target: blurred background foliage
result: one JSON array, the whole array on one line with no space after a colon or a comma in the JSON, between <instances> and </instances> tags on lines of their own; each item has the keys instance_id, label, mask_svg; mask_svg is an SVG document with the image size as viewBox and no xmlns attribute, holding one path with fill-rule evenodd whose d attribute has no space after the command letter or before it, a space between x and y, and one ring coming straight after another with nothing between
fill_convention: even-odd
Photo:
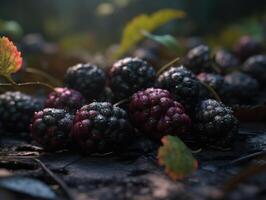
<instances>
[{"instance_id":1,"label":"blurred background foliage","mask_svg":"<svg viewBox=\"0 0 266 200\"><path fill-rule=\"evenodd\" d=\"M91 0L87 1L81 0L40 0L42 1L30 0L25 1L17 0L1 0L0 15L0 19L9 22L6 26L0 20L0 30L8 33L15 32L14 36L17 40L22 34L35 33L39 33L44 36L47 40L57 42L64 49L87 49L91 51L102 50L111 44L119 42L122 30L126 23L135 16L144 13L151 13L163 8L181 9L185 11L188 17L184 20L172 23L162 28L161 32L166 33L170 33L177 36L192 36L194 35L207 37L208 42L212 44L217 44L222 43L226 46L231 44L239 35L249 33L255 35L258 39L262 39L265 26L266 17L265 13L266 9L266 4L265 0L175 0L158 0L154 1L148 0Z\"/></svg>"}]
</instances>

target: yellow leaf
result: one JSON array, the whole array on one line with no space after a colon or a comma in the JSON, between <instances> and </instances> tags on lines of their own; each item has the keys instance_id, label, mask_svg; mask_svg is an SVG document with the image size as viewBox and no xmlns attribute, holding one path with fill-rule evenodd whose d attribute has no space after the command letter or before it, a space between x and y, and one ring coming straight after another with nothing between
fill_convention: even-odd
<instances>
[{"instance_id":1,"label":"yellow leaf","mask_svg":"<svg viewBox=\"0 0 266 200\"><path fill-rule=\"evenodd\" d=\"M119 48L113 57L118 58L120 57L125 53L132 47L144 38L143 31L151 32L158 28L160 26L172 20L185 17L186 14L183 11L171 9L163 9L158 11L151 15L141 15L136 17L127 24L123 31L123 34L121 42Z\"/></svg>"},{"instance_id":2,"label":"yellow leaf","mask_svg":"<svg viewBox=\"0 0 266 200\"><path fill-rule=\"evenodd\" d=\"M8 78L9 78L11 74L16 72L21 68L22 64L22 59L21 54L17 49L15 45L9 39L5 37L1 37L0 40L0 75L4 76Z\"/></svg>"}]
</instances>

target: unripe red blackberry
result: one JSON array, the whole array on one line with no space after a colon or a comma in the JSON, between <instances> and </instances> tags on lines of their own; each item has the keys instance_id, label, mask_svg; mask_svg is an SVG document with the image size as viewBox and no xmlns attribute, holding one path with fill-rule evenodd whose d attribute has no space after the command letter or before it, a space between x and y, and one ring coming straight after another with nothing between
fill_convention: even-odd
<instances>
[{"instance_id":1,"label":"unripe red blackberry","mask_svg":"<svg viewBox=\"0 0 266 200\"><path fill-rule=\"evenodd\" d=\"M205 71L209 72L212 71L211 64L211 60L209 47L205 45L199 45L190 50L187 54L183 62L184 66L188 68L197 74L198 73Z\"/></svg>"},{"instance_id":2,"label":"unripe red blackberry","mask_svg":"<svg viewBox=\"0 0 266 200\"><path fill-rule=\"evenodd\" d=\"M118 100L130 97L132 94L142 89L149 88L147 87L153 86L156 77L156 73L153 67L145 61L142 60L138 58L134 58L129 57L122 59L113 64L113 65L110 70L109 77L109 83L114 95Z\"/></svg>"},{"instance_id":3,"label":"unripe red blackberry","mask_svg":"<svg viewBox=\"0 0 266 200\"><path fill-rule=\"evenodd\" d=\"M47 150L49 151L60 150L66 148L69 142L69 135L73 124L73 120L74 116L62 109L49 108L45 108L45 109L35 113L31 126L31 134L33 139L39 144Z\"/></svg>"},{"instance_id":4,"label":"unripe red blackberry","mask_svg":"<svg viewBox=\"0 0 266 200\"><path fill-rule=\"evenodd\" d=\"M84 105L85 101L84 97L81 94L81 93L75 90L66 88L55 88L55 91L51 92L48 96L45 102L45 107L48 108L53 108L64 109L71 112L75 112L78 109Z\"/></svg>"},{"instance_id":5,"label":"unripe red blackberry","mask_svg":"<svg viewBox=\"0 0 266 200\"><path fill-rule=\"evenodd\" d=\"M186 68L182 66L178 67L173 67L166 71L161 74L158 78L156 83L156 87L168 90L176 101L180 102L189 112L191 112L196 104L198 100L199 94L200 83L196 77L191 71Z\"/></svg>"},{"instance_id":6,"label":"unripe red blackberry","mask_svg":"<svg viewBox=\"0 0 266 200\"><path fill-rule=\"evenodd\" d=\"M173 100L171 94L167 90L151 88L138 92L133 95L129 106L129 110L131 118L137 128L148 135L152 138L159 139L165 135L171 134L172 135L177 135L182 138L185 138L191 124L190 118L185 112L183 106L179 103Z\"/></svg>"},{"instance_id":7,"label":"unripe red blackberry","mask_svg":"<svg viewBox=\"0 0 266 200\"><path fill-rule=\"evenodd\" d=\"M249 36L244 36L239 39L239 40L235 45L234 47L234 51L241 61L245 61L248 58L261 52L261 46L259 42L258 42L253 38Z\"/></svg>"},{"instance_id":8,"label":"unripe red blackberry","mask_svg":"<svg viewBox=\"0 0 266 200\"><path fill-rule=\"evenodd\" d=\"M261 85L265 85L266 83L266 56L262 55L251 56L244 64L243 67L243 71L259 81L260 84L261 82Z\"/></svg>"},{"instance_id":9,"label":"unripe red blackberry","mask_svg":"<svg viewBox=\"0 0 266 200\"><path fill-rule=\"evenodd\" d=\"M84 153L101 153L106 152L113 151L123 146L128 137L132 130L131 126L128 119L126 112L122 109L118 107L114 106L110 103L106 102L95 102L84 106L76 112L74 123L71 133L72 138L74 139L80 148Z\"/></svg>"},{"instance_id":10,"label":"unripe red blackberry","mask_svg":"<svg viewBox=\"0 0 266 200\"><path fill-rule=\"evenodd\" d=\"M30 124L35 111L42 109L43 105L43 103L39 100L33 97L20 92L7 92L0 95L0 124L2 124L2 128L9 132L18 133L24 132L28 131L29 127Z\"/></svg>"},{"instance_id":11,"label":"unripe red blackberry","mask_svg":"<svg viewBox=\"0 0 266 200\"><path fill-rule=\"evenodd\" d=\"M228 97L226 102L232 104L250 104L254 99L258 93L259 89L259 85L256 79L253 78L248 75L241 72L234 72L225 76L225 83L229 86L229 90L227 92L227 97Z\"/></svg>"},{"instance_id":12,"label":"unripe red blackberry","mask_svg":"<svg viewBox=\"0 0 266 200\"><path fill-rule=\"evenodd\" d=\"M196 108L194 119L194 133L202 145L209 145L223 147L227 147L232 145L233 140L238 132L238 120L234 117L233 112L229 107L226 107L223 103L210 99L206 99L208 100L201 101Z\"/></svg>"},{"instance_id":13,"label":"unripe red blackberry","mask_svg":"<svg viewBox=\"0 0 266 200\"><path fill-rule=\"evenodd\" d=\"M230 52L223 49L219 49L221 50L217 51L214 57L214 60L215 62L219 67L223 73L227 73L226 72L231 70L240 65L240 63L238 59L231 53Z\"/></svg>"},{"instance_id":14,"label":"unripe red blackberry","mask_svg":"<svg viewBox=\"0 0 266 200\"><path fill-rule=\"evenodd\" d=\"M65 76L65 83L67 87L78 91L88 100L92 100L97 99L97 98L103 91L105 86L106 80L106 76L104 71L95 65L88 63L86 64L79 64L69 68L66 73Z\"/></svg>"}]
</instances>

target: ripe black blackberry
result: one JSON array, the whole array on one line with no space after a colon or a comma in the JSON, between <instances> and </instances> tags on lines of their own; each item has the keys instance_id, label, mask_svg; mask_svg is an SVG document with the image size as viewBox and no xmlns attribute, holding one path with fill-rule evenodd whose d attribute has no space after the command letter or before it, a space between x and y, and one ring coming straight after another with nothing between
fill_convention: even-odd
<instances>
[{"instance_id":1,"label":"ripe black blackberry","mask_svg":"<svg viewBox=\"0 0 266 200\"><path fill-rule=\"evenodd\" d=\"M235 136L238 132L238 120L234 117L233 112L229 107L226 107L223 103L210 99L206 99L208 100L201 101L197 107L195 112L194 121L194 129L195 136L199 141L203 145L208 145L220 147L228 147L232 145Z\"/></svg>"},{"instance_id":2,"label":"ripe black blackberry","mask_svg":"<svg viewBox=\"0 0 266 200\"><path fill-rule=\"evenodd\" d=\"M140 58L140 59L144 60L156 68L160 66L160 54L158 50L153 48L139 48L135 50L133 55L136 57Z\"/></svg>"},{"instance_id":3,"label":"ripe black blackberry","mask_svg":"<svg viewBox=\"0 0 266 200\"><path fill-rule=\"evenodd\" d=\"M45 109L35 113L31 126L31 134L33 139L45 149L49 151L60 150L66 148L69 142L69 135L73 124L73 120L74 116L70 114L66 111L62 109L49 108L45 108Z\"/></svg>"},{"instance_id":4,"label":"ripe black blackberry","mask_svg":"<svg viewBox=\"0 0 266 200\"><path fill-rule=\"evenodd\" d=\"M231 53L230 52L223 49L221 49L217 51L214 57L214 60L215 62L219 67L223 73L227 73L226 72L231 70L235 68L236 67L238 67L240 63L238 59Z\"/></svg>"},{"instance_id":5,"label":"ripe black blackberry","mask_svg":"<svg viewBox=\"0 0 266 200\"><path fill-rule=\"evenodd\" d=\"M55 88L55 91L51 92L48 96L45 102L45 107L48 108L53 108L64 109L71 112L75 112L78 109L84 105L85 101L84 97L81 94L81 93L75 90L66 88Z\"/></svg>"},{"instance_id":6,"label":"ripe black blackberry","mask_svg":"<svg viewBox=\"0 0 266 200\"><path fill-rule=\"evenodd\" d=\"M152 138L159 139L165 135L171 134L172 135L177 135L182 138L186 138L188 131L190 127L191 123L190 117L186 114L183 106L179 103L173 100L171 94L166 90L153 88L149 88L138 92L133 95L129 106L129 110L131 118L135 125L140 131L145 133Z\"/></svg>"},{"instance_id":7,"label":"ripe black blackberry","mask_svg":"<svg viewBox=\"0 0 266 200\"><path fill-rule=\"evenodd\" d=\"M210 73L206 73L205 72L198 74L197 77L200 81L206 84L212 88L219 96L221 98L222 98L227 94L228 86L226 82L225 84L224 77L218 74ZM211 94L209 90L203 85L201 83L200 89L200 93L199 95L201 100L212 98L214 98L213 94Z\"/></svg>"},{"instance_id":8,"label":"ripe black blackberry","mask_svg":"<svg viewBox=\"0 0 266 200\"><path fill-rule=\"evenodd\" d=\"M201 72L205 71L209 72L212 71L211 65L211 61L210 50L208 46L204 45L200 45L196 47L195 47L188 52L183 62L184 66L188 68L197 74Z\"/></svg>"},{"instance_id":9,"label":"ripe black blackberry","mask_svg":"<svg viewBox=\"0 0 266 200\"><path fill-rule=\"evenodd\" d=\"M245 61L248 58L261 52L261 46L259 42L258 42L253 38L249 36L244 36L239 39L239 40L235 45L234 47L234 51L241 61Z\"/></svg>"},{"instance_id":10,"label":"ripe black blackberry","mask_svg":"<svg viewBox=\"0 0 266 200\"><path fill-rule=\"evenodd\" d=\"M95 65L88 63L86 64L79 64L69 68L66 73L65 76L65 83L68 88L74 89L80 92L83 96L89 100L93 100L97 98L99 95L104 89L106 82L106 76L104 71Z\"/></svg>"},{"instance_id":11,"label":"ripe black blackberry","mask_svg":"<svg viewBox=\"0 0 266 200\"><path fill-rule=\"evenodd\" d=\"M189 112L192 111L198 100L199 94L200 83L196 77L191 71L186 68L182 66L178 67L173 67L166 71L161 74L158 78L156 83L156 87L168 90L172 95L174 99L175 100L181 103Z\"/></svg>"},{"instance_id":12,"label":"ripe black blackberry","mask_svg":"<svg viewBox=\"0 0 266 200\"><path fill-rule=\"evenodd\" d=\"M243 67L243 71L259 81L259 84L260 82L262 86L266 84L266 56L262 55L251 56L244 64Z\"/></svg>"},{"instance_id":13,"label":"ripe black blackberry","mask_svg":"<svg viewBox=\"0 0 266 200\"><path fill-rule=\"evenodd\" d=\"M114 94L114 95L117 99L118 100L130 97L132 94L142 89L149 88L147 87L153 86L156 77L156 73L153 67L145 61L142 60L138 58L134 58L128 57L114 63L110 70L109 76L110 80L109 79L110 86Z\"/></svg>"},{"instance_id":14,"label":"ripe black blackberry","mask_svg":"<svg viewBox=\"0 0 266 200\"><path fill-rule=\"evenodd\" d=\"M241 72L235 72L225 76L225 82L229 87L228 91L227 92L227 98L228 96L226 103L235 104L250 104L254 99L258 93L259 89L259 85L256 79L253 78L248 75Z\"/></svg>"},{"instance_id":15,"label":"ripe black blackberry","mask_svg":"<svg viewBox=\"0 0 266 200\"><path fill-rule=\"evenodd\" d=\"M116 150L122 147L126 142L132 130L131 126L128 119L126 112L122 109L112 105L111 103L105 102L95 102L84 106L76 112L74 123L71 133L72 138L76 141L81 150L85 153L100 153L112 151Z\"/></svg>"},{"instance_id":16,"label":"ripe black blackberry","mask_svg":"<svg viewBox=\"0 0 266 200\"><path fill-rule=\"evenodd\" d=\"M43 105L43 104L40 100L33 97L20 92L7 92L0 95L0 124L2 124L2 128L10 132L19 133L28 131L30 123L35 111L42 109Z\"/></svg>"}]
</instances>

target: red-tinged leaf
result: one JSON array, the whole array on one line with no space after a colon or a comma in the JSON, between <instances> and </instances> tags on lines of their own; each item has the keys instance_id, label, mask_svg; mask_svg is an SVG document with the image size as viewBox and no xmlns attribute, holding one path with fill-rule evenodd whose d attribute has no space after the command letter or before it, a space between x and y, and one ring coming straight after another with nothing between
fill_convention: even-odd
<instances>
[{"instance_id":1,"label":"red-tinged leaf","mask_svg":"<svg viewBox=\"0 0 266 200\"><path fill-rule=\"evenodd\" d=\"M162 141L163 145L159 148L158 155L159 164L165 166L166 173L174 180L182 179L183 178L189 175L194 172L197 168L198 164L197 160L193 157L192 153L189 149L178 137L172 136L166 136L162 138Z\"/></svg>"},{"instance_id":2,"label":"red-tinged leaf","mask_svg":"<svg viewBox=\"0 0 266 200\"><path fill-rule=\"evenodd\" d=\"M22 64L22 59L21 54L17 49L17 48L9 39L5 37L1 37L0 40L0 75L7 77L10 77L11 74L16 72L21 68Z\"/></svg>"}]
</instances>

